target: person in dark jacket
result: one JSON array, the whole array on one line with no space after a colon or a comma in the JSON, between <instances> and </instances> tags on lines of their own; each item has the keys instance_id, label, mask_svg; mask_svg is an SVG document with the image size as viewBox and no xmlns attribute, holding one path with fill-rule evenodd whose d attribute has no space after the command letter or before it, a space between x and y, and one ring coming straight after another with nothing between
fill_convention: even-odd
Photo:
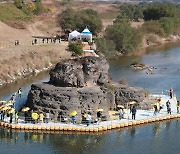
<instances>
[{"instance_id":1,"label":"person in dark jacket","mask_svg":"<svg viewBox=\"0 0 180 154\"><path fill-rule=\"evenodd\" d=\"M136 120L135 119L136 111L137 111L135 106L133 106L131 110L132 115L132 119Z\"/></svg>"}]
</instances>

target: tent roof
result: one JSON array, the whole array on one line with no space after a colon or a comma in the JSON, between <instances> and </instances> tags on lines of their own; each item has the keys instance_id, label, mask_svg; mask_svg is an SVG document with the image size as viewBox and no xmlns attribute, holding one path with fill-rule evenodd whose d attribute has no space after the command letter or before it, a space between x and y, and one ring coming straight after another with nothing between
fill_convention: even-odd
<instances>
[{"instance_id":1,"label":"tent roof","mask_svg":"<svg viewBox=\"0 0 180 154\"><path fill-rule=\"evenodd\" d=\"M75 30L70 33L72 35L79 35L81 34L77 31Z\"/></svg>"},{"instance_id":2,"label":"tent roof","mask_svg":"<svg viewBox=\"0 0 180 154\"><path fill-rule=\"evenodd\" d=\"M92 34L87 27L82 31L81 35L82 34Z\"/></svg>"}]
</instances>

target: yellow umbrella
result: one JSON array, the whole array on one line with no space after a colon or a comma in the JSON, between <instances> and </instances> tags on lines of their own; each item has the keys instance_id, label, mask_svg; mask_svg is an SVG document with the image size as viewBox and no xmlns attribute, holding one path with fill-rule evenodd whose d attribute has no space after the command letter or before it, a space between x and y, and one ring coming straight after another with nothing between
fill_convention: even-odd
<instances>
[{"instance_id":1,"label":"yellow umbrella","mask_svg":"<svg viewBox=\"0 0 180 154\"><path fill-rule=\"evenodd\" d=\"M0 110L4 107L6 107L4 105L2 106L0 106Z\"/></svg>"},{"instance_id":2,"label":"yellow umbrella","mask_svg":"<svg viewBox=\"0 0 180 154\"><path fill-rule=\"evenodd\" d=\"M87 116L87 114L82 115L84 116L85 119Z\"/></svg>"},{"instance_id":3,"label":"yellow umbrella","mask_svg":"<svg viewBox=\"0 0 180 154\"><path fill-rule=\"evenodd\" d=\"M96 111L98 112L102 112L104 110L102 108L98 108Z\"/></svg>"},{"instance_id":4,"label":"yellow umbrella","mask_svg":"<svg viewBox=\"0 0 180 154\"><path fill-rule=\"evenodd\" d=\"M70 116L74 116L77 115L77 111L72 111L70 114Z\"/></svg>"},{"instance_id":5,"label":"yellow umbrella","mask_svg":"<svg viewBox=\"0 0 180 154\"><path fill-rule=\"evenodd\" d=\"M5 111L11 108L6 106L0 109L3 111Z\"/></svg>"},{"instance_id":6,"label":"yellow umbrella","mask_svg":"<svg viewBox=\"0 0 180 154\"><path fill-rule=\"evenodd\" d=\"M8 109L6 112L9 114L13 113L15 110L14 108L10 108L12 109Z\"/></svg>"},{"instance_id":7,"label":"yellow umbrella","mask_svg":"<svg viewBox=\"0 0 180 154\"><path fill-rule=\"evenodd\" d=\"M32 113L32 116L33 120L37 120L39 117L40 116L36 113Z\"/></svg>"},{"instance_id":8,"label":"yellow umbrella","mask_svg":"<svg viewBox=\"0 0 180 154\"><path fill-rule=\"evenodd\" d=\"M24 112L29 111L31 109L29 107L25 107L21 110Z\"/></svg>"},{"instance_id":9,"label":"yellow umbrella","mask_svg":"<svg viewBox=\"0 0 180 154\"><path fill-rule=\"evenodd\" d=\"M136 102L134 101L129 102L130 105L136 104Z\"/></svg>"},{"instance_id":10,"label":"yellow umbrella","mask_svg":"<svg viewBox=\"0 0 180 154\"><path fill-rule=\"evenodd\" d=\"M122 105L117 105L118 108L120 108L124 109L124 106Z\"/></svg>"}]
</instances>

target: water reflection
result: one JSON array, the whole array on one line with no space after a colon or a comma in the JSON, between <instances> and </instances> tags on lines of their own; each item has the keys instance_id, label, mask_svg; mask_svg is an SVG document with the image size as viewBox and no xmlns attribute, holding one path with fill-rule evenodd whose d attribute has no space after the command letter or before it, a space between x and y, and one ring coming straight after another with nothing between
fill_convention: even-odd
<instances>
[{"instance_id":1,"label":"water reflection","mask_svg":"<svg viewBox=\"0 0 180 154\"><path fill-rule=\"evenodd\" d=\"M155 138L158 138L162 130L162 123L160 122L161 123L156 123L154 124L153 133Z\"/></svg>"},{"instance_id":2,"label":"water reflection","mask_svg":"<svg viewBox=\"0 0 180 154\"><path fill-rule=\"evenodd\" d=\"M144 148L150 152L157 153L157 149L164 144L164 141L169 142L168 140L170 140L169 146L173 146L170 144L179 144L179 140L178 136L180 136L180 132L178 131L179 127L179 123L178 119L173 121L168 121L161 123L155 123L150 125L146 125L141 127L134 127L126 129L121 130L118 132L114 132L101 135L97 135L87 134L83 135L75 134L50 134L39 132L17 132L9 130L4 129L0 129L0 153L2 147L6 144L10 145L15 149L20 146L22 151L28 147L34 146L34 151L39 150L39 147L46 147L42 152L43 154L50 153L66 153L71 154L88 153L119 153L120 151L123 153L133 153L130 151L134 151L136 153L144 154L143 152ZM166 150L167 146L163 146L163 150ZM141 142L144 146L138 146ZM26 145L25 147L21 145ZM29 151L25 153L30 153ZM152 150L152 146L154 149Z\"/></svg>"}]
</instances>

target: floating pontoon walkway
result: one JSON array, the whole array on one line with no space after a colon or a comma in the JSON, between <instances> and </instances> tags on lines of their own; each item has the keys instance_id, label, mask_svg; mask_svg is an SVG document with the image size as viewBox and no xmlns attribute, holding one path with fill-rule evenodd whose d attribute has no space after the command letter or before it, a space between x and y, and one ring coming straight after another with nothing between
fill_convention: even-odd
<instances>
[{"instance_id":1,"label":"floating pontoon walkway","mask_svg":"<svg viewBox=\"0 0 180 154\"><path fill-rule=\"evenodd\" d=\"M90 133L101 132L109 130L122 128L131 126L135 126L139 125L144 124L161 121L178 118L180 118L180 114L177 114L177 111L176 102L175 98L171 99L169 99L169 96L165 95L153 95L153 97L161 97L163 102L162 101L163 109L155 116L153 115L155 111L151 110L137 110L136 119L137 120L132 120L130 115L130 112L128 117L130 117L129 119L116 120L100 122L99 124L92 124L88 126L84 124L71 124L59 123L55 123L51 122L47 124L43 123L44 124L37 124L25 123L21 121L17 124L14 123L10 124L7 122L0 122L0 127L14 130L14 131L18 130L35 132L38 131L42 131L46 132L47 131L51 133L56 132L64 132L62 131L68 132L66 131L71 132ZM171 115L167 114L166 103L169 100L171 102Z\"/></svg>"}]
</instances>

